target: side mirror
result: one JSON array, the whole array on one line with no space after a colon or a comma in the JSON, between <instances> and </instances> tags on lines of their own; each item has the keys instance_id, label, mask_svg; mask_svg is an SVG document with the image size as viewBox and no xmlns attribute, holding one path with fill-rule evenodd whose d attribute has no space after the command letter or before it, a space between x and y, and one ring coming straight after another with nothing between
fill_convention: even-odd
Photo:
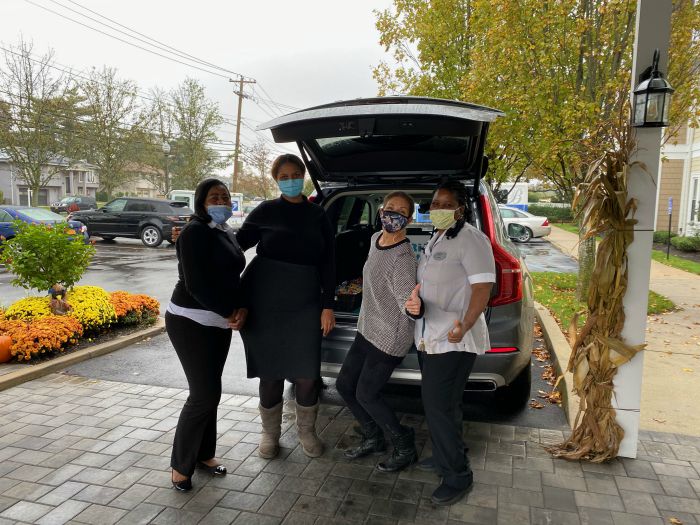
<instances>
[{"instance_id":1,"label":"side mirror","mask_svg":"<svg viewBox=\"0 0 700 525\"><path fill-rule=\"evenodd\" d=\"M522 237L526 234L526 230L524 226L520 225L521 224L510 223L507 227L508 236L512 239L518 239Z\"/></svg>"}]
</instances>

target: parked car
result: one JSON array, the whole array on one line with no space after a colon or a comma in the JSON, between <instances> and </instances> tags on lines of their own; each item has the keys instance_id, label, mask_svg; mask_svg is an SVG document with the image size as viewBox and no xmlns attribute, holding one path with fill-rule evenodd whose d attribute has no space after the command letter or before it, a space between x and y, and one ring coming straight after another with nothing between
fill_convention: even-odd
<instances>
[{"instance_id":1,"label":"parked car","mask_svg":"<svg viewBox=\"0 0 700 525\"><path fill-rule=\"evenodd\" d=\"M527 242L534 238L546 236L551 233L551 226L547 217L537 216L516 208L510 207L503 205L499 205L500 213L504 223L507 225L512 224L520 224L524 229L522 235L514 239L520 242Z\"/></svg>"},{"instance_id":2,"label":"parked car","mask_svg":"<svg viewBox=\"0 0 700 525\"><path fill-rule=\"evenodd\" d=\"M70 228L69 233L72 235L78 235L82 237L85 242L89 242L89 237L86 229L84 225L76 221L68 220L63 216L43 208L20 206L0 205L0 236L9 240L15 236L16 230L13 221L19 220L31 224L51 224L64 223L68 222Z\"/></svg>"},{"instance_id":3,"label":"parked car","mask_svg":"<svg viewBox=\"0 0 700 525\"><path fill-rule=\"evenodd\" d=\"M117 237L140 238L146 247L158 247L164 239L172 244L172 226L184 226L193 212L185 202L131 197L118 197L96 210L72 212L68 218L79 222L85 225L90 236L101 237L106 240L111 240Z\"/></svg>"},{"instance_id":4,"label":"parked car","mask_svg":"<svg viewBox=\"0 0 700 525\"><path fill-rule=\"evenodd\" d=\"M88 210L97 209L96 198L89 196L67 196L57 202L52 203L50 207L51 211L58 213L69 213L73 211Z\"/></svg>"},{"instance_id":5,"label":"parked car","mask_svg":"<svg viewBox=\"0 0 700 525\"><path fill-rule=\"evenodd\" d=\"M528 270L517 248L510 239L491 191L482 181L488 165L484 150L489 124L503 113L493 109L455 101L414 97L383 97L339 102L295 112L261 125L259 129L270 129L276 142L296 142L317 190L314 200L325 208L336 232L337 298L336 313L337 325L333 332L322 340L322 373L326 376L336 376L355 336L361 296L349 301L343 292L354 288L351 284L361 277L372 234L380 229L378 214L384 196L390 191L402 190L410 194L419 205L414 223L408 228L408 236L418 257L433 232L426 216L435 187L442 179L460 180L470 190L471 223L485 233L491 241L497 269L497 280L486 314L491 344L485 355L478 356L467 385L466 390L494 391L499 402L509 408L520 406L529 399L530 391L534 312L532 284ZM414 347L391 376L394 382L417 384L422 380ZM522 229L512 226L513 235L522 235Z\"/></svg>"}]
</instances>

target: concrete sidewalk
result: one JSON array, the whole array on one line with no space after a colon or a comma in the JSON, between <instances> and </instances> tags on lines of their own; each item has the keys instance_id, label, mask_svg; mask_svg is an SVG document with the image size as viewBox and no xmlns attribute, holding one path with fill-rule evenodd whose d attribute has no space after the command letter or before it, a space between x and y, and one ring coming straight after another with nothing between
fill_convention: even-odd
<instances>
[{"instance_id":1,"label":"concrete sidewalk","mask_svg":"<svg viewBox=\"0 0 700 525\"><path fill-rule=\"evenodd\" d=\"M651 261L650 289L670 299L679 307L678 311L648 318L647 330L647 347L645 352L641 410L641 428L649 430L687 434L700 435L700 412L697 408L697 401L700 397L700 276ZM566 254L577 258L578 236L554 226L548 240Z\"/></svg>"},{"instance_id":2,"label":"concrete sidewalk","mask_svg":"<svg viewBox=\"0 0 700 525\"><path fill-rule=\"evenodd\" d=\"M381 455L350 462L343 458L343 449L358 440L350 414L343 407L323 405L317 426L327 448L322 458L308 459L299 448L291 407L285 407L281 457L271 461L257 457L257 445L261 429L255 396L223 395L219 409L219 433L217 453L229 469L227 477L213 478L199 471L193 477L194 491L180 494L170 487L169 461L174 428L187 391L55 374L0 392L0 523L37 523L43 525L68 523L101 525L147 523L166 524L352 524L399 525L418 524L589 525L700 524L700 438L667 433L641 432L638 459L618 459L603 465L553 459L542 447L562 441L562 431L482 423L465 423L465 434L475 478L473 490L463 501L449 508L433 506L429 498L439 480L434 474L410 468L398 474L383 474L374 468ZM430 453L427 427L422 416L403 415L401 422L416 429L417 444L423 456Z\"/></svg>"}]
</instances>

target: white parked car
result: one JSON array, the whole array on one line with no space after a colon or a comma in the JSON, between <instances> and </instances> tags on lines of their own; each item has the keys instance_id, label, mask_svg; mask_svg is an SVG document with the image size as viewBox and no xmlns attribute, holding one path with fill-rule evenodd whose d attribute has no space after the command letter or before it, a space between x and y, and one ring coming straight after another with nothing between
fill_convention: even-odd
<instances>
[{"instance_id":1,"label":"white parked car","mask_svg":"<svg viewBox=\"0 0 700 525\"><path fill-rule=\"evenodd\" d=\"M512 223L522 225L526 229L521 236L513 240L520 242L528 242L531 238L547 236L551 233L551 227L547 217L537 216L516 208L508 207L509 206L499 205L501 215L506 226Z\"/></svg>"}]
</instances>

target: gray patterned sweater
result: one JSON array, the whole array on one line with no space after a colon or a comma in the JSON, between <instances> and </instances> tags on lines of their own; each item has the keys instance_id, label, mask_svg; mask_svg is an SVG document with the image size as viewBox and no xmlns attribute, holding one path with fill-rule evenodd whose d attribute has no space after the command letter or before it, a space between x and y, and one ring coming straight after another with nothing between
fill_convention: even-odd
<instances>
[{"instance_id":1,"label":"gray patterned sweater","mask_svg":"<svg viewBox=\"0 0 700 525\"><path fill-rule=\"evenodd\" d=\"M363 297L358 323L358 332L378 349L392 356L405 356L413 343L414 320L405 312L405 303L416 285L417 262L408 239L392 246L382 247L377 244L382 231L372 236L369 254L363 269Z\"/></svg>"}]
</instances>

